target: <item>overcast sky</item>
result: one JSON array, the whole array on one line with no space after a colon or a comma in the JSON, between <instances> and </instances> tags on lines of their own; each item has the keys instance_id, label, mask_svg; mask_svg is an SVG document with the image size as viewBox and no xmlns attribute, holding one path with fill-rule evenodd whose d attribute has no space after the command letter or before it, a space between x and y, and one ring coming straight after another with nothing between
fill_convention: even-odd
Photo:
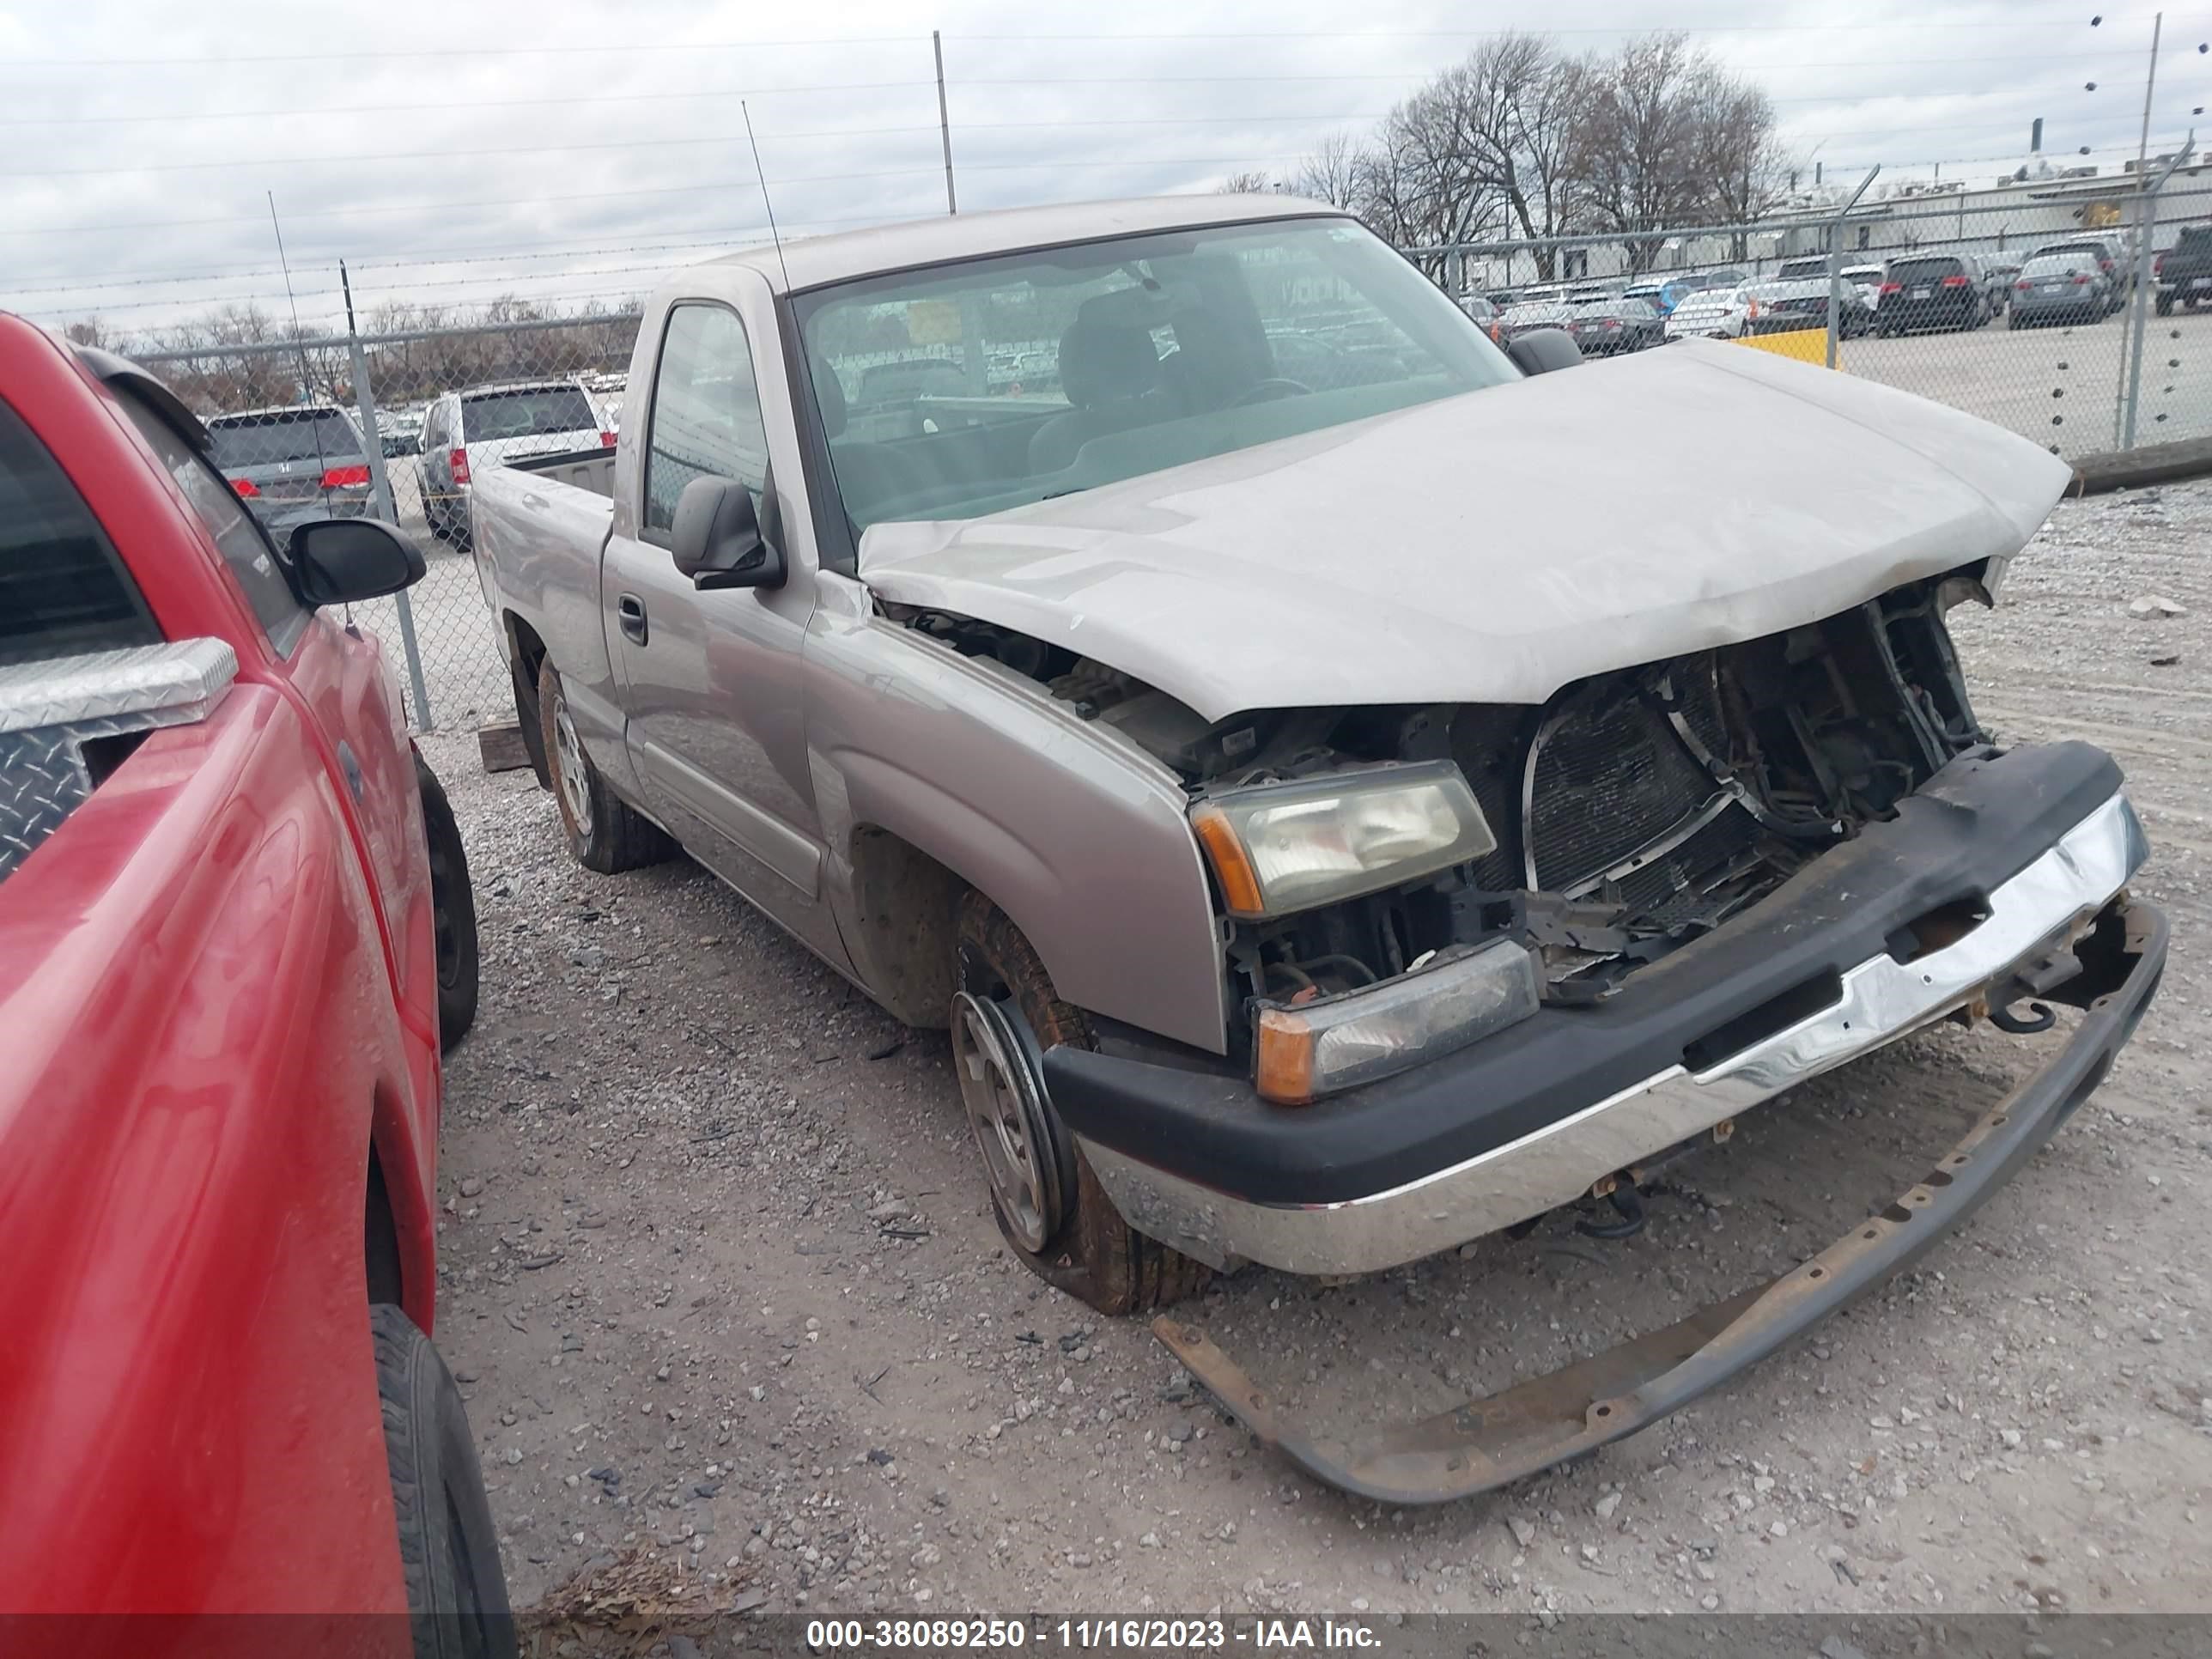
<instances>
[{"instance_id":1,"label":"overcast sky","mask_svg":"<svg viewBox=\"0 0 2212 1659\"><path fill-rule=\"evenodd\" d=\"M1364 132L1395 100L1478 43L1477 27L1551 29L1570 49L1607 48L1626 33L1679 26L1768 88L1796 153L1853 176L1869 164L1986 183L2025 156L2030 118L2046 117L2046 154L2114 165L2136 145L2151 12L2111 12L2092 27L2090 4L1875 0L1510 0L1479 9L1459 0L1124 0L1109 8L943 0L932 6L836 0L805 6L746 0L337 4L301 0L0 0L0 305L52 321L95 313L131 331L246 296L281 314L285 305L265 192L274 192L303 321L337 322L337 259L349 261L359 305L391 296L470 306L506 292L564 302L634 294L661 270L757 237L764 222L738 100L748 99L778 217L787 233L942 212L945 201L929 29L943 31L957 191L963 210L1209 187L1232 170L1284 170L1334 127ZM2151 138L2171 148L2212 96L2212 9L2169 12Z\"/></svg>"}]
</instances>

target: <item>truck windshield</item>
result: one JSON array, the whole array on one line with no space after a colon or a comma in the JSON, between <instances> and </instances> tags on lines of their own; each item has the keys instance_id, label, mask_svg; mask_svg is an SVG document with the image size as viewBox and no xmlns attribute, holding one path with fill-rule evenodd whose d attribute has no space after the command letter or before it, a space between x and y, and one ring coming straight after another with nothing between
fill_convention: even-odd
<instances>
[{"instance_id":1,"label":"truck windshield","mask_svg":"<svg viewBox=\"0 0 2212 1659\"><path fill-rule=\"evenodd\" d=\"M1364 228L1340 218L1312 218L1158 234L982 258L831 287L798 296L798 313L839 491L855 535L879 520L971 518L1517 379L1519 372L1450 298Z\"/></svg>"}]
</instances>

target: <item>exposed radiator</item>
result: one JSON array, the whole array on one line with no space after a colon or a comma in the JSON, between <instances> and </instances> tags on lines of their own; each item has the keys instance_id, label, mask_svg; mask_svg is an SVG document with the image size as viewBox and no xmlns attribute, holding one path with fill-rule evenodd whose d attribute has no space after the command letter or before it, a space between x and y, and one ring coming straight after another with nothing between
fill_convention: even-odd
<instances>
[{"instance_id":1,"label":"exposed radiator","mask_svg":"<svg viewBox=\"0 0 2212 1659\"><path fill-rule=\"evenodd\" d=\"M1534 890L1575 897L1595 891L1613 876L1632 917L1663 911L1674 893L1694 887L1707 871L1723 867L1755 839L1758 825L1743 808L1723 793L1657 707L1638 694L1635 682L1625 678L1570 692L1546 713L1528 756L1523 777L1523 842L1528 883Z\"/></svg>"}]
</instances>

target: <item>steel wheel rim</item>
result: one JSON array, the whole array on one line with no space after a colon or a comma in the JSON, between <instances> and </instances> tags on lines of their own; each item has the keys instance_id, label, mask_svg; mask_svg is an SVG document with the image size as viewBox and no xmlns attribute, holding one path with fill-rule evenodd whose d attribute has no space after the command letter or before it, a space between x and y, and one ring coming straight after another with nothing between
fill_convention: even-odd
<instances>
[{"instance_id":1,"label":"steel wheel rim","mask_svg":"<svg viewBox=\"0 0 2212 1659\"><path fill-rule=\"evenodd\" d=\"M994 1203L1015 1242L1030 1253L1041 1253L1058 1228L1062 1208L1057 1169L1047 1141L1042 1091L1006 1012L998 1005L962 992L954 998L951 1033L955 1060L964 1105L982 1159Z\"/></svg>"},{"instance_id":2,"label":"steel wheel rim","mask_svg":"<svg viewBox=\"0 0 2212 1659\"><path fill-rule=\"evenodd\" d=\"M562 795L578 834L588 839L593 829L586 758L564 698L556 697L555 709L555 737L559 762L559 780Z\"/></svg>"}]
</instances>

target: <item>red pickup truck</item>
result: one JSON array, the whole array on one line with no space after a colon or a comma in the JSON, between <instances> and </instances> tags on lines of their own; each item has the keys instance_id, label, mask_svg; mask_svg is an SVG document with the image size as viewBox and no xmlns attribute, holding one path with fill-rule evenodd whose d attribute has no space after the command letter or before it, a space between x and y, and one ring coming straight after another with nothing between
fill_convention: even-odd
<instances>
[{"instance_id":1,"label":"red pickup truck","mask_svg":"<svg viewBox=\"0 0 2212 1659\"><path fill-rule=\"evenodd\" d=\"M211 465L201 423L149 374L0 314L0 1227L10 1262L0 1290L0 1614L293 1613L345 1620L344 1638L323 1640L284 1620L293 1651L358 1650L362 1615L416 1654L512 1652L514 1636L487 1499L459 1394L434 1349L434 1165L444 1045L465 1030L476 1003L476 924L459 836L443 793L409 740L395 679L375 639L346 619L345 605L394 592L423 574L422 555L391 527L366 519L311 522L272 542Z\"/></svg>"}]
</instances>

